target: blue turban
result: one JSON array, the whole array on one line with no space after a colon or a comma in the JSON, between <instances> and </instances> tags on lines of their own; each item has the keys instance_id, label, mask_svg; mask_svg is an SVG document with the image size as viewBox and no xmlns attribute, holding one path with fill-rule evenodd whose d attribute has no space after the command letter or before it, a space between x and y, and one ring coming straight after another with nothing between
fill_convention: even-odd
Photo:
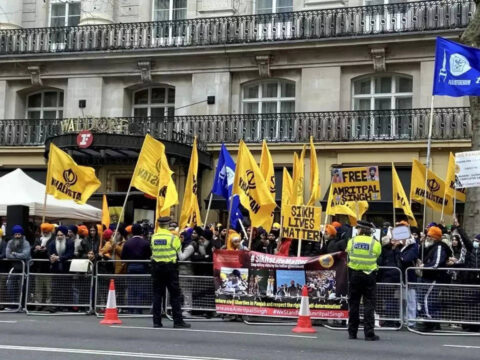
<instances>
[{"instance_id":1,"label":"blue turban","mask_svg":"<svg viewBox=\"0 0 480 360\"><path fill-rule=\"evenodd\" d=\"M76 225L70 225L68 228L68 230L72 231L75 235L76 234L78 233L78 229Z\"/></svg>"},{"instance_id":2,"label":"blue turban","mask_svg":"<svg viewBox=\"0 0 480 360\"><path fill-rule=\"evenodd\" d=\"M68 232L68 228L67 227L62 225L63 226L59 226L57 229L57 233L60 232L66 236L67 236Z\"/></svg>"},{"instance_id":3,"label":"blue turban","mask_svg":"<svg viewBox=\"0 0 480 360\"><path fill-rule=\"evenodd\" d=\"M23 235L24 235L24 230L22 226L18 225L14 225L12 228L12 234L18 234L16 233Z\"/></svg>"}]
</instances>

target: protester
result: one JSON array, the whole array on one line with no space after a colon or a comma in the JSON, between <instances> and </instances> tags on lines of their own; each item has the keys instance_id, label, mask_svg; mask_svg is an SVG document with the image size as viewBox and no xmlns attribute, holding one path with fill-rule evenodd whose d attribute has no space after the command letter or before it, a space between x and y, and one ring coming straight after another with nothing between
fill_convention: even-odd
<instances>
[{"instance_id":1,"label":"protester","mask_svg":"<svg viewBox=\"0 0 480 360\"><path fill-rule=\"evenodd\" d=\"M100 244L99 236L97 227L93 224L88 231L88 235L82 240L79 252L79 258L87 258L91 261L95 260L98 256Z\"/></svg>"},{"instance_id":2,"label":"protester","mask_svg":"<svg viewBox=\"0 0 480 360\"><path fill-rule=\"evenodd\" d=\"M48 248L51 242L55 240L55 236L54 232L55 228L53 224L47 223L40 224L41 236L35 240L31 252L31 256L34 261L30 268L30 272L35 273L49 273L50 271ZM51 303L51 279L46 276L38 276L34 278L35 280L35 302L41 304L47 304ZM36 308L40 311L44 309L41 305Z\"/></svg>"},{"instance_id":3,"label":"protester","mask_svg":"<svg viewBox=\"0 0 480 360\"><path fill-rule=\"evenodd\" d=\"M345 251L347 243L345 239L338 232L336 227L332 224L327 224L325 228L324 237L324 244L321 250L321 254L333 253L341 251ZM337 223L336 225L341 225Z\"/></svg>"},{"instance_id":4,"label":"protester","mask_svg":"<svg viewBox=\"0 0 480 360\"><path fill-rule=\"evenodd\" d=\"M13 239L12 239L7 243L6 252L6 258L11 259L27 261L30 259L30 246L29 242L25 239L24 230L20 225L13 226L11 231L13 235Z\"/></svg>"},{"instance_id":5,"label":"protester","mask_svg":"<svg viewBox=\"0 0 480 360\"><path fill-rule=\"evenodd\" d=\"M4 240L3 231L0 227L0 259L4 259L6 256L6 249L7 243L5 239Z\"/></svg>"},{"instance_id":6,"label":"protester","mask_svg":"<svg viewBox=\"0 0 480 360\"><path fill-rule=\"evenodd\" d=\"M134 224L131 229L132 237L125 242L121 254L121 260L126 261L127 274L147 274L149 269L147 262L145 261L150 260L152 254L149 242L144 239L142 226L139 224ZM134 278L129 280L127 286L129 311L133 314L141 314L142 312L141 308L135 308L135 305L143 305L143 302L146 297L146 294L142 286L143 285ZM145 262L130 262L130 261L140 260Z\"/></svg>"}]
</instances>

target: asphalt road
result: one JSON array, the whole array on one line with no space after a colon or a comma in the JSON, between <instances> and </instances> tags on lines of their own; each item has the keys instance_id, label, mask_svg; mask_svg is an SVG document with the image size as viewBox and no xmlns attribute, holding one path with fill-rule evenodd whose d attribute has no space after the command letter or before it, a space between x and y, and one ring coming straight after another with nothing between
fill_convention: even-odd
<instances>
[{"instance_id":1,"label":"asphalt road","mask_svg":"<svg viewBox=\"0 0 480 360\"><path fill-rule=\"evenodd\" d=\"M436 336L422 336L405 331L397 332L383 331L376 332L382 337L380 342L365 342L361 335L359 340L347 340L347 332L330 330L318 326L316 334L294 335L289 326L259 326L247 325L240 322L217 321L211 322L194 322L191 330L182 330L172 329L172 322L164 321L164 329L152 329L150 318L124 319L123 325L112 327L99 325L99 320L92 316L28 316L24 314L11 314L1 313L0 318L0 360L93 359L133 359L210 360L257 360L310 359L315 360L348 359L382 360L395 359L461 360L479 359L480 337Z\"/></svg>"}]
</instances>

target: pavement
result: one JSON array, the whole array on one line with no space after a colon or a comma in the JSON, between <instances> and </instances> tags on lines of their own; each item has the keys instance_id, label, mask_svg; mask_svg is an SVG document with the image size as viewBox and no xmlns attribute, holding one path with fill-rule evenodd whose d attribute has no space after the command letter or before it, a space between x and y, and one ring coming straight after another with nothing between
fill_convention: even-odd
<instances>
[{"instance_id":1,"label":"pavement","mask_svg":"<svg viewBox=\"0 0 480 360\"><path fill-rule=\"evenodd\" d=\"M221 320L192 322L192 329L173 329L170 321L164 320L164 328L154 330L151 318L123 318L123 324L118 326L102 326L96 317L83 315L75 316L38 316L1 313L0 318L0 360L37 360L68 359L83 360L112 359L116 360L131 359L210 360L291 360L295 359L316 360L344 359L375 360L403 359L428 360L479 359L480 343L480 336L424 336L405 331L376 331L381 338L379 342L365 342L360 332L358 340L348 340L346 331L332 330L317 326L317 334L295 334L291 332L291 326L277 325L248 325L241 322L234 322Z\"/></svg>"}]
</instances>

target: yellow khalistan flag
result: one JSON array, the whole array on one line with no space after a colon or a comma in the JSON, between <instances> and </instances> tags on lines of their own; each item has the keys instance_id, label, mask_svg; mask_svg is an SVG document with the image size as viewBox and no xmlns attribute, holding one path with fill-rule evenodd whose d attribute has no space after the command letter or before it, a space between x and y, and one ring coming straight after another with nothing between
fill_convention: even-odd
<instances>
[{"instance_id":1,"label":"yellow khalistan flag","mask_svg":"<svg viewBox=\"0 0 480 360\"><path fill-rule=\"evenodd\" d=\"M186 183L180 218L180 230L183 230L187 226L193 227L197 225L202 226L198 201L198 184L197 180L198 166L197 138L195 137L192 147L192 151Z\"/></svg>"},{"instance_id":2,"label":"yellow khalistan flag","mask_svg":"<svg viewBox=\"0 0 480 360\"><path fill-rule=\"evenodd\" d=\"M165 152L165 146L160 141L156 140L148 134L145 137L142 147L133 175L131 182L131 186L133 186L139 190L155 198L158 194L159 178L162 157Z\"/></svg>"},{"instance_id":3,"label":"yellow khalistan flag","mask_svg":"<svg viewBox=\"0 0 480 360\"><path fill-rule=\"evenodd\" d=\"M249 212L252 226L257 227L262 227L268 232L270 231L273 219L272 214L276 206L276 203L264 179L259 167L243 140L240 140L237 160L232 195L238 195L241 203Z\"/></svg>"},{"instance_id":4,"label":"yellow khalistan flag","mask_svg":"<svg viewBox=\"0 0 480 360\"><path fill-rule=\"evenodd\" d=\"M89 198L99 187L101 183L96 176L93 168L78 165L70 156L52 143L50 143L50 147L46 183L46 193L54 196L55 198L63 200L73 200L80 204L85 204Z\"/></svg>"},{"instance_id":5,"label":"yellow khalistan flag","mask_svg":"<svg viewBox=\"0 0 480 360\"><path fill-rule=\"evenodd\" d=\"M309 206L314 206L316 202L320 199L321 195L321 189L319 179L319 172L317 159L316 152L313 142L313 138L311 135L310 140L310 198L307 204Z\"/></svg>"},{"instance_id":6,"label":"yellow khalistan flag","mask_svg":"<svg viewBox=\"0 0 480 360\"><path fill-rule=\"evenodd\" d=\"M276 190L275 181L274 164L269 150L267 144L266 140L263 140L261 156L260 163L260 169L263 176L271 193L273 198L275 198L275 194Z\"/></svg>"},{"instance_id":7,"label":"yellow khalistan flag","mask_svg":"<svg viewBox=\"0 0 480 360\"><path fill-rule=\"evenodd\" d=\"M282 199L281 201L282 207L289 204L291 199L292 193L293 180L288 171L284 166L283 170L282 191Z\"/></svg>"},{"instance_id":8,"label":"yellow khalistan flag","mask_svg":"<svg viewBox=\"0 0 480 360\"><path fill-rule=\"evenodd\" d=\"M442 210L442 206L445 193L445 184L443 180L430 170L428 170L427 187L425 191L425 178L426 170L425 166L415 159L413 161L411 179L411 189L410 196L411 200L423 204L426 197L426 205L436 211L441 212ZM444 214L453 215L453 200L450 196L446 195L444 205Z\"/></svg>"},{"instance_id":9,"label":"yellow khalistan flag","mask_svg":"<svg viewBox=\"0 0 480 360\"><path fill-rule=\"evenodd\" d=\"M392 162L392 187L393 189L392 194L393 204L394 208L398 208L403 210L405 214L408 218L410 225L414 226L418 226L415 218L410 206L410 204L396 170L394 165Z\"/></svg>"},{"instance_id":10,"label":"yellow khalistan flag","mask_svg":"<svg viewBox=\"0 0 480 360\"><path fill-rule=\"evenodd\" d=\"M446 179L445 183L447 184L446 191L446 196L449 196L453 198L455 194L457 200L464 202L466 201L466 189L455 189L455 171L456 165L455 160L455 156L450 152Z\"/></svg>"},{"instance_id":11,"label":"yellow khalistan flag","mask_svg":"<svg viewBox=\"0 0 480 360\"><path fill-rule=\"evenodd\" d=\"M172 178L173 172L170 168L166 156L164 152L161 161L161 166L159 178L158 194L157 198L156 207L156 214L157 218L170 215L170 208L178 203L178 194L175 183Z\"/></svg>"},{"instance_id":12,"label":"yellow khalistan flag","mask_svg":"<svg viewBox=\"0 0 480 360\"><path fill-rule=\"evenodd\" d=\"M106 229L108 229L110 225L110 216L108 204L106 195L104 193L103 197L102 206L102 217L101 224L105 226Z\"/></svg>"},{"instance_id":13,"label":"yellow khalistan flag","mask_svg":"<svg viewBox=\"0 0 480 360\"><path fill-rule=\"evenodd\" d=\"M304 167L305 149L304 145L299 159L298 155L294 152L293 172L293 176L292 195L290 203L292 205L304 205Z\"/></svg>"}]
</instances>

